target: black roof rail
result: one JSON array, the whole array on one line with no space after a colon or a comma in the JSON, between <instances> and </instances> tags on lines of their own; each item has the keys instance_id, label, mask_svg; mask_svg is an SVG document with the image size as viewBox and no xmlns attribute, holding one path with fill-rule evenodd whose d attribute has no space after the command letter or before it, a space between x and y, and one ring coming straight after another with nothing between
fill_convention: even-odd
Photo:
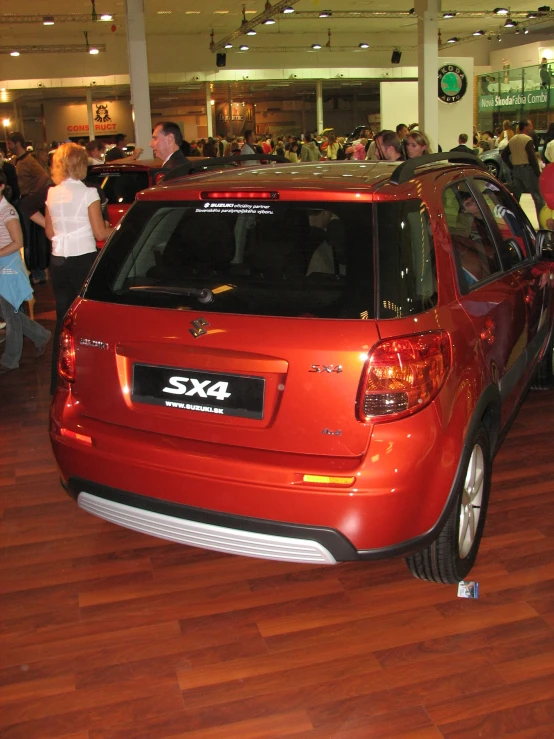
<instances>
[{"instance_id":1,"label":"black roof rail","mask_svg":"<svg viewBox=\"0 0 554 739\"><path fill-rule=\"evenodd\" d=\"M209 161L204 159L196 164L193 159L189 159L186 163L163 172L164 176L158 183L164 183L183 176L204 171L213 168L218 168L224 165L230 164L237 165L242 162L249 161L255 161L264 163L271 162L290 164L291 162L281 155L259 154L247 154L223 157L216 157Z\"/></svg>"},{"instance_id":2,"label":"black roof rail","mask_svg":"<svg viewBox=\"0 0 554 739\"><path fill-rule=\"evenodd\" d=\"M418 167L427 164L440 161L449 161L472 164L483 170L487 171L486 165L477 156L465 152L455 151L449 151L433 154L423 155L403 162L397 166L389 180L390 184L401 184L410 180Z\"/></svg>"}]
</instances>

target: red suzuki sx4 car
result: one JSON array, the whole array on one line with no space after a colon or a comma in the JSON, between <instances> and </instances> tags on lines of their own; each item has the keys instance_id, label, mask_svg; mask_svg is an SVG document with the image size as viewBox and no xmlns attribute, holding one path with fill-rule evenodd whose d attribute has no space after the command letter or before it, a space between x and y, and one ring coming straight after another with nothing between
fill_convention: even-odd
<instances>
[{"instance_id":1,"label":"red suzuki sx4 car","mask_svg":"<svg viewBox=\"0 0 554 739\"><path fill-rule=\"evenodd\" d=\"M457 153L413 159L398 166L386 162L277 163L177 178L140 193L99 256L80 295L66 317L61 339L58 387L51 410L51 439L65 488L85 511L126 527L176 542L237 554L298 562L329 563L404 555L414 576L449 584L465 577L474 562L485 522L493 457L530 384L552 384L554 253L552 232L535 232L511 194L474 159Z\"/></svg>"}]
</instances>

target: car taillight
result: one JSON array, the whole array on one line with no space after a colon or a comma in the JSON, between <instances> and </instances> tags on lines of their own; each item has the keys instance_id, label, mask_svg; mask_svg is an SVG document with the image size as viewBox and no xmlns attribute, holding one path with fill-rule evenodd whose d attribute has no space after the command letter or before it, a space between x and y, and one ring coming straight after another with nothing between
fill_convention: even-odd
<instances>
[{"instance_id":1,"label":"car taillight","mask_svg":"<svg viewBox=\"0 0 554 739\"><path fill-rule=\"evenodd\" d=\"M448 334L442 330L415 335L383 340L376 345L369 354L363 371L357 403L357 419L363 422L389 420L411 414L426 406L437 394L444 382L450 368L451 348Z\"/></svg>"},{"instance_id":2,"label":"car taillight","mask_svg":"<svg viewBox=\"0 0 554 739\"><path fill-rule=\"evenodd\" d=\"M58 372L59 376L68 382L73 383L75 380L75 346L73 332L73 327L74 319L70 311L64 320L60 336L58 362Z\"/></svg>"}]
</instances>

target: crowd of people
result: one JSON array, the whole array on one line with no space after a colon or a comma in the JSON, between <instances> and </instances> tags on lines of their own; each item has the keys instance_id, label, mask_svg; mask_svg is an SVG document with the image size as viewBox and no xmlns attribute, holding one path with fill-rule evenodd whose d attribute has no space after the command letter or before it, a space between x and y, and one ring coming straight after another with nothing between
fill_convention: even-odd
<instances>
[{"instance_id":1,"label":"crowd of people","mask_svg":"<svg viewBox=\"0 0 554 739\"><path fill-rule=\"evenodd\" d=\"M112 230L102 209L103 192L97 187L88 187L86 180L88 165L134 160L140 157L142 150L138 148L129 153L126 148L126 136L118 133L114 147L108 150L101 140L70 142L29 151L22 133L13 131L7 138L8 159L0 159L0 344L6 342L0 360L0 374L19 368L24 336L34 343L36 356L42 355L52 333L25 314L21 305L32 298L33 285L45 282L48 267L56 304L51 391L55 390L57 379L57 349L64 316L78 294L97 253L96 242L106 240ZM429 137L414 124L373 132L370 127L359 127L353 137L338 136L332 129L321 135L307 131L302 137L261 135L247 129L241 137L229 134L186 142L177 123L166 121L155 126L150 143L154 156L162 160L162 170L186 164L193 157L232 157L240 154L280 156L291 163L341 160L398 162L433 153ZM469 136L463 132L452 151L475 155L491 148L498 148L513 173L514 194L519 201L522 192L532 193L541 225L551 228L554 224L551 210L546 220L539 215L545 204L539 186L541 169L531 121L525 120L517 124L518 134L509 120L495 131L473 132L472 147L468 145ZM548 130L543 155L545 164L554 159L554 122Z\"/></svg>"}]
</instances>

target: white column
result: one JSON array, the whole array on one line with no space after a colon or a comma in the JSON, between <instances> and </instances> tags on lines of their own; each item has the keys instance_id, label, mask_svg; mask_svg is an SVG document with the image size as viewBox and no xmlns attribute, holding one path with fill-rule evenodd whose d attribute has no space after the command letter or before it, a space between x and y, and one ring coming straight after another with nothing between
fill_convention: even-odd
<instances>
[{"instance_id":1,"label":"white column","mask_svg":"<svg viewBox=\"0 0 554 739\"><path fill-rule=\"evenodd\" d=\"M436 152L439 138L438 112L439 108L438 91L438 19L440 8L440 0L415 0L415 9L418 19L418 118L419 128L427 134L430 140L433 152Z\"/></svg>"},{"instance_id":2,"label":"white column","mask_svg":"<svg viewBox=\"0 0 554 739\"><path fill-rule=\"evenodd\" d=\"M144 0L126 0L127 47L129 64L131 100L134 128L134 140L136 145L148 152L148 146L152 132L152 127L149 88L147 54L145 34L144 11ZM130 137L130 132L120 132L125 133Z\"/></svg>"},{"instance_id":3,"label":"white column","mask_svg":"<svg viewBox=\"0 0 554 739\"><path fill-rule=\"evenodd\" d=\"M213 137L213 111L211 103L211 91L210 82L205 82L205 94L206 108L207 130L207 137Z\"/></svg>"},{"instance_id":4,"label":"white column","mask_svg":"<svg viewBox=\"0 0 554 739\"><path fill-rule=\"evenodd\" d=\"M87 116L88 124L89 137L89 141L95 140L94 119L92 108L92 92L90 88L87 88L86 93Z\"/></svg>"},{"instance_id":5,"label":"white column","mask_svg":"<svg viewBox=\"0 0 554 739\"><path fill-rule=\"evenodd\" d=\"M317 130L317 133L321 133L323 130L323 108L322 85L322 80L318 79L316 82L316 116L317 122L316 126Z\"/></svg>"}]
</instances>

